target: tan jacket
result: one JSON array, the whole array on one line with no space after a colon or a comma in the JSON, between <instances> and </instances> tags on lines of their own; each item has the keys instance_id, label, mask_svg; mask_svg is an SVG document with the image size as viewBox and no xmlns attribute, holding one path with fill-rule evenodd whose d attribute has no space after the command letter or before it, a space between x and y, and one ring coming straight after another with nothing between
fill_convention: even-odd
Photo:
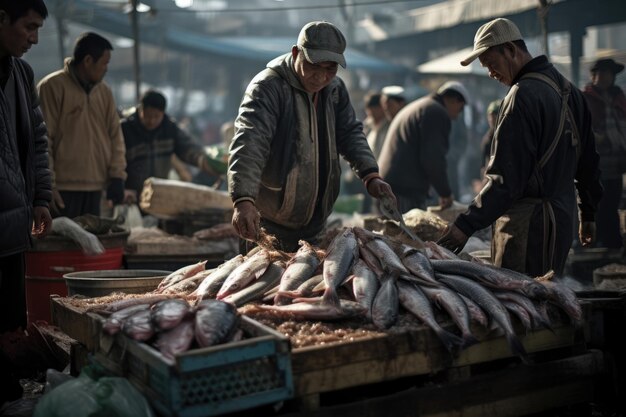
<instances>
[{"instance_id":1,"label":"tan jacket","mask_svg":"<svg viewBox=\"0 0 626 417\"><path fill-rule=\"evenodd\" d=\"M105 189L110 178L126 179L126 171L125 146L115 102L110 88L103 82L96 83L88 94L70 69L72 59L67 58L63 69L50 74L40 81L38 89L45 121L48 128L50 148L50 168L53 174L53 186L62 191L96 191Z\"/></svg>"}]
</instances>

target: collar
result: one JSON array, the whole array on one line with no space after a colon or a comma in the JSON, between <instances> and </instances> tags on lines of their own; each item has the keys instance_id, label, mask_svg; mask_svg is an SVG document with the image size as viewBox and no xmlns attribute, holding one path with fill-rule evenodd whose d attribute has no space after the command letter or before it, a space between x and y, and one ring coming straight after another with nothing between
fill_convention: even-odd
<instances>
[{"instance_id":1,"label":"collar","mask_svg":"<svg viewBox=\"0 0 626 417\"><path fill-rule=\"evenodd\" d=\"M532 59L527 63L523 66L514 79L511 85L515 85L525 74L532 72L542 72L553 67L553 66L545 55L541 55Z\"/></svg>"}]
</instances>

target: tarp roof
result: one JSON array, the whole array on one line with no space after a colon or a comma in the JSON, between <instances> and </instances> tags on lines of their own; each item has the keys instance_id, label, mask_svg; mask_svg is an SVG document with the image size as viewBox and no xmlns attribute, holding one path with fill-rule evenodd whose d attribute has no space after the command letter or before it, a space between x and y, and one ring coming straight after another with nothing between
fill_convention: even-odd
<instances>
[{"instance_id":1,"label":"tarp roof","mask_svg":"<svg viewBox=\"0 0 626 417\"><path fill-rule=\"evenodd\" d=\"M460 63L466 56L470 54L473 48L472 47L468 47L432 60L417 66L417 72L425 74L471 74L483 76L488 76L487 70L481 66L478 60L473 61L469 66L462 66Z\"/></svg>"}]
</instances>

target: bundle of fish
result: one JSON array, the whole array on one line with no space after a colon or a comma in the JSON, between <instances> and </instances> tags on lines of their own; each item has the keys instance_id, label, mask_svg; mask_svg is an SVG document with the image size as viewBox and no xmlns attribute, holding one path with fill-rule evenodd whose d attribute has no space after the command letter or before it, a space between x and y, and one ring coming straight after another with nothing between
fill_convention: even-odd
<instances>
[{"instance_id":1,"label":"bundle of fish","mask_svg":"<svg viewBox=\"0 0 626 417\"><path fill-rule=\"evenodd\" d=\"M143 342L150 342L166 357L172 359L177 355L190 349L195 344L199 347L208 347L241 339L242 333L238 328L239 315L234 305L224 302L210 299L201 301L193 307L184 299L165 296L156 297L138 298L111 303L100 313L110 314L103 324L103 332L113 335L121 331L132 339Z\"/></svg>"},{"instance_id":2,"label":"bundle of fish","mask_svg":"<svg viewBox=\"0 0 626 417\"><path fill-rule=\"evenodd\" d=\"M156 291L162 297L176 296L187 299L193 307L213 298L241 308L245 305L245 313L270 312L287 320L332 320L355 319L374 324L377 329L385 330L395 325L401 312L412 314L435 332L445 347L451 352L479 342L469 327L472 321L487 328L496 327L504 334L514 353L525 359L526 353L514 330L510 315L517 318L527 330L551 327L551 317L548 311L548 305L558 306L576 326L582 321L582 312L574 291L550 280L551 274L534 278L509 270L488 265L477 259L464 260L433 242L418 242L411 246L361 228L346 228L335 237L327 249L323 251L304 242L295 254L286 254L259 246L245 256L239 255L206 272L203 263L187 266L165 278ZM443 327L438 310L445 312L458 330L453 332Z\"/></svg>"}]
</instances>

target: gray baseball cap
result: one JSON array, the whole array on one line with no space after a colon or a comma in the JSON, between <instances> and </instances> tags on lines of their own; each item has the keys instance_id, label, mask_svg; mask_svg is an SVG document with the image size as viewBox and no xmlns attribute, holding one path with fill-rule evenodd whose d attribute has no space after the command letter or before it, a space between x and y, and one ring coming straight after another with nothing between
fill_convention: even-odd
<instances>
[{"instance_id":1,"label":"gray baseball cap","mask_svg":"<svg viewBox=\"0 0 626 417\"><path fill-rule=\"evenodd\" d=\"M467 66L489 48L497 45L522 39L522 36L517 26L510 20L503 18L497 18L482 25L475 34L473 50L470 55L460 62L462 66Z\"/></svg>"},{"instance_id":2,"label":"gray baseball cap","mask_svg":"<svg viewBox=\"0 0 626 417\"><path fill-rule=\"evenodd\" d=\"M315 21L306 24L301 30L298 37L297 46L302 49L308 62L315 64L328 61L335 62L346 69L346 62L343 54L346 48L346 42L345 38L339 29L331 23L323 21Z\"/></svg>"},{"instance_id":3,"label":"gray baseball cap","mask_svg":"<svg viewBox=\"0 0 626 417\"><path fill-rule=\"evenodd\" d=\"M442 95L449 91L453 91L459 94L463 99L466 104L470 104L470 96L468 90L464 86L464 85L457 81L448 81L438 88L437 94Z\"/></svg>"}]
</instances>

